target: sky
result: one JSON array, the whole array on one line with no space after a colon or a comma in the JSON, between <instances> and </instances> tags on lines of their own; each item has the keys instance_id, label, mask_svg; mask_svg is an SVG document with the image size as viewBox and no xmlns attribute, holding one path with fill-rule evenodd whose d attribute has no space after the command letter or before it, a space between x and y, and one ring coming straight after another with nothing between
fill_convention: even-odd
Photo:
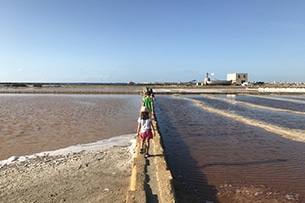
<instances>
[{"instance_id":1,"label":"sky","mask_svg":"<svg viewBox=\"0 0 305 203\"><path fill-rule=\"evenodd\" d=\"M0 0L0 82L86 82L90 83L129 82L185 82L193 80L201 83L208 72L213 80L226 80L227 73L248 73L249 81L282 82L305 82L305 0L156 0Z\"/></svg>"}]
</instances>

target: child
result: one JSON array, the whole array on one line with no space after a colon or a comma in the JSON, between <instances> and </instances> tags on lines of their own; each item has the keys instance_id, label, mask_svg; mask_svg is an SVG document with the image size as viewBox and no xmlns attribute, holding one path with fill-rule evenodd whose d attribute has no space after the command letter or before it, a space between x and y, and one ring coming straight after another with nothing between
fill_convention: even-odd
<instances>
[{"instance_id":1,"label":"child","mask_svg":"<svg viewBox=\"0 0 305 203\"><path fill-rule=\"evenodd\" d=\"M151 116L152 116L154 109L154 100L151 96L151 94L149 94L146 92L145 91L145 95L143 99L142 100L142 106L145 106L147 111L148 111L150 117Z\"/></svg>"},{"instance_id":2,"label":"child","mask_svg":"<svg viewBox=\"0 0 305 203\"><path fill-rule=\"evenodd\" d=\"M143 106L142 105L140 116L138 120L137 135L139 135L141 138L141 146L140 153L144 153L146 159L149 155L150 139L152 139L153 138L154 128L152 124L152 119L149 115L149 113L145 107ZM144 143L145 145L146 151L144 148Z\"/></svg>"}]
</instances>

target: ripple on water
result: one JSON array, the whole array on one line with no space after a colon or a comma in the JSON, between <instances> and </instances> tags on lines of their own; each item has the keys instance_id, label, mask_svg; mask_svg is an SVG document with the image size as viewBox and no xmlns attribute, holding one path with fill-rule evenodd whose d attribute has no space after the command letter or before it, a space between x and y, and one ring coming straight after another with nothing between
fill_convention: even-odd
<instances>
[{"instance_id":1,"label":"ripple on water","mask_svg":"<svg viewBox=\"0 0 305 203\"><path fill-rule=\"evenodd\" d=\"M208 112L198 107L194 106L192 102L179 98L174 98L170 96L158 96L156 107L158 122L164 143L165 151L169 165L175 179L180 181L184 188L192 194L198 199L205 200L216 200L216 188L226 183L244 183L250 185L264 185L272 187L274 190L291 192L305 196L305 179L303 175L305 158L305 144L287 139L275 134L256 127L250 126L243 123Z\"/></svg>"},{"instance_id":2,"label":"ripple on water","mask_svg":"<svg viewBox=\"0 0 305 203\"><path fill-rule=\"evenodd\" d=\"M259 120L267 123L287 128L291 128L296 129L305 130L305 125L302 124L305 122L305 115L297 114L286 112L281 112L263 109L251 107L236 103L228 102L211 98L209 98L202 96L187 96L187 98L191 98L204 103L206 105L213 108L229 111L230 112L247 118Z\"/></svg>"},{"instance_id":3,"label":"ripple on water","mask_svg":"<svg viewBox=\"0 0 305 203\"><path fill-rule=\"evenodd\" d=\"M141 100L141 95L57 95L47 94L43 95L35 94L0 95L0 101L3 108L0 112L0 119L2 126L0 129L0 147L1 149L0 160L5 159L13 155L17 156L30 154L57 149L77 144L82 144L96 141L124 134L135 133Z\"/></svg>"}]
</instances>

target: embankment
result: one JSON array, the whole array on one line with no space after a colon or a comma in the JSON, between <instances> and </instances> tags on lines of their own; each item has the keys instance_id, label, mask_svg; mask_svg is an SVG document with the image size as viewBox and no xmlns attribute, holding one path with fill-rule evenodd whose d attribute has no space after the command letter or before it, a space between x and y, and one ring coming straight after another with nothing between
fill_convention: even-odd
<instances>
[{"instance_id":1,"label":"embankment","mask_svg":"<svg viewBox=\"0 0 305 203\"><path fill-rule=\"evenodd\" d=\"M145 202L148 203L153 202L168 203L175 202L175 197L173 185L173 179L170 171L168 168L165 158L164 152L162 146L162 141L161 136L158 129L158 125L154 113L152 116L153 120L154 132L154 137L151 141L150 148L150 156L146 159L143 154L140 154L140 149L141 139L137 135L136 144L136 148L134 157L132 165L132 173L130 183L130 187L127 193L126 202L129 203L141 203Z\"/></svg>"}]
</instances>

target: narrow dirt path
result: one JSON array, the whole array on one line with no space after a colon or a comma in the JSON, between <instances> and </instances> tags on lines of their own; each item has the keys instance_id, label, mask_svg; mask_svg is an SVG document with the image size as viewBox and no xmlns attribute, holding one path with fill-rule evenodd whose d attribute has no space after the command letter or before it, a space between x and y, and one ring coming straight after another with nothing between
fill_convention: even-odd
<instances>
[{"instance_id":1,"label":"narrow dirt path","mask_svg":"<svg viewBox=\"0 0 305 203\"><path fill-rule=\"evenodd\" d=\"M158 130L155 130L155 135L153 139L150 144L151 144L149 152L150 156L146 158L139 152L140 148L140 137L137 138L136 150L132 167L132 171L130 188L127 194L126 203L140 203L144 202L149 203L171 203L175 202L175 198L174 189L172 183L173 179L170 171L167 166L165 159L163 150L161 142L161 137ZM156 129L157 129L157 123L154 119L153 124Z\"/></svg>"},{"instance_id":2,"label":"narrow dirt path","mask_svg":"<svg viewBox=\"0 0 305 203\"><path fill-rule=\"evenodd\" d=\"M175 197L174 190L172 182L173 178L165 160L163 148L162 147L161 136L158 130L158 127L155 115L153 113L152 118L153 119L152 124L154 128L154 137L150 142L149 157L145 158L143 154L140 154L140 150L141 140L139 136L137 136L136 147L132 168L132 172L130 184L130 188L127 194L126 203L140 203L144 202L149 203L171 203L175 202ZM143 93L144 95L145 90L144 88Z\"/></svg>"}]
</instances>

